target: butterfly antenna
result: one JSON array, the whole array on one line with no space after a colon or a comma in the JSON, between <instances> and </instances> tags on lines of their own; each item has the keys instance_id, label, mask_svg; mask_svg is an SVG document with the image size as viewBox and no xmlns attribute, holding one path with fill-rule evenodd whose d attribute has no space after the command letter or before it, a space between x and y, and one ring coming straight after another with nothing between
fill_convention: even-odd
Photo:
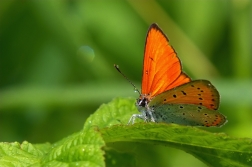
<instances>
[{"instance_id":1,"label":"butterfly antenna","mask_svg":"<svg viewBox=\"0 0 252 167\"><path fill-rule=\"evenodd\" d=\"M133 83L123 74L119 68L119 66L115 64L114 65L114 66L119 73L133 86L136 92L137 91L139 94L140 96L141 94L140 92Z\"/></svg>"}]
</instances>

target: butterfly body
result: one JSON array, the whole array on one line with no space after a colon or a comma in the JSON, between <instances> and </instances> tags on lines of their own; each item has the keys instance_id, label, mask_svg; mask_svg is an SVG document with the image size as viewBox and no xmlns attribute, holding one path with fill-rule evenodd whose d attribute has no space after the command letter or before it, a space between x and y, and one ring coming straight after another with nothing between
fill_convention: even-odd
<instances>
[{"instance_id":1,"label":"butterfly body","mask_svg":"<svg viewBox=\"0 0 252 167\"><path fill-rule=\"evenodd\" d=\"M182 70L181 62L176 53L169 43L168 39L162 31L156 24L152 24L149 29L147 34L145 47L142 83L142 88L139 99L135 102L140 114L134 114L129 121L129 124L134 122L135 118L140 118L147 122L158 122L173 123L194 126L222 126L226 121L226 117L217 111L219 104L219 94L216 88L207 80L196 80L192 81Z\"/></svg>"}]
</instances>

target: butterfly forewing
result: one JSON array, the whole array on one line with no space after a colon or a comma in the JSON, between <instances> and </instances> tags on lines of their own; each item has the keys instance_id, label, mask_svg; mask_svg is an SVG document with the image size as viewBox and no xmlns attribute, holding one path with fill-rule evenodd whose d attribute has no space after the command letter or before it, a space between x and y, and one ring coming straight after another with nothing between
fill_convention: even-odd
<instances>
[{"instance_id":1,"label":"butterfly forewing","mask_svg":"<svg viewBox=\"0 0 252 167\"><path fill-rule=\"evenodd\" d=\"M151 102L150 101L149 106L154 106L166 104L193 104L201 106L204 106L212 110L217 110L219 106L219 94L215 87L208 81L206 80L195 80L172 89L164 92L160 94L153 98Z\"/></svg>"},{"instance_id":2,"label":"butterfly forewing","mask_svg":"<svg viewBox=\"0 0 252 167\"><path fill-rule=\"evenodd\" d=\"M142 81L142 94L150 94L151 96L155 96L167 90L179 85L189 82L190 78L185 75L183 75L181 67L181 63L174 50L171 46L167 38L162 31L156 24L152 24L149 29L146 39L144 58L144 63ZM174 85L173 83L179 78L179 82Z\"/></svg>"},{"instance_id":3,"label":"butterfly forewing","mask_svg":"<svg viewBox=\"0 0 252 167\"><path fill-rule=\"evenodd\" d=\"M169 85L167 86L166 90L170 90L169 89L177 87L181 85L182 84L184 84L190 82L191 80L185 73L181 73L177 79Z\"/></svg>"}]
</instances>

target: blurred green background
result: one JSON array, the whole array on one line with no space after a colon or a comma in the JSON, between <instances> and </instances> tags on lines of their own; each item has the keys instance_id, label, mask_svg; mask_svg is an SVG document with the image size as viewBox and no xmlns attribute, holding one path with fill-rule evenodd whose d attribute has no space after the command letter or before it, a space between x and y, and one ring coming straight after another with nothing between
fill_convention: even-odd
<instances>
[{"instance_id":1,"label":"blurred green background","mask_svg":"<svg viewBox=\"0 0 252 167\"><path fill-rule=\"evenodd\" d=\"M143 53L146 33L151 23L155 22L163 29L182 61L184 70L188 74L194 79L208 79L217 87L221 95L221 101L220 112L227 116L229 122L221 128L208 128L207 130L215 132L223 132L235 137L252 137L252 39L252 0L214 0L210 1L196 0L166 0L150 1L138 0L120 1L116 0L98 1L76 1L72 0L52 1L46 0L44 1L0 1L0 141L10 142L26 140L33 143L54 142L82 129L85 120L91 114L102 104L110 101L116 97L138 97L133 88L113 67L114 63L119 64L122 71L140 89ZM133 146L138 153L143 165L162 164L173 166L187 164L203 166L203 164L184 152L168 148L138 144ZM150 160L152 158L159 158L158 163Z\"/></svg>"}]
</instances>

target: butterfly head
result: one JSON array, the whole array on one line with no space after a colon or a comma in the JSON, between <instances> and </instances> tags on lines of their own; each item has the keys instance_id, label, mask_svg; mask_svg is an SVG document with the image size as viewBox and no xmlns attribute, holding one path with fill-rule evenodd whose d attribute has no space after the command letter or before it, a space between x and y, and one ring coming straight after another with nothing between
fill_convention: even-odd
<instances>
[{"instance_id":1,"label":"butterfly head","mask_svg":"<svg viewBox=\"0 0 252 167\"><path fill-rule=\"evenodd\" d=\"M140 97L136 100L136 106L139 108L137 109L142 108L147 108L148 104L151 100L151 96L148 94L149 95L141 94L140 93Z\"/></svg>"},{"instance_id":2,"label":"butterfly head","mask_svg":"<svg viewBox=\"0 0 252 167\"><path fill-rule=\"evenodd\" d=\"M149 102L150 102L152 98L150 94L140 94L140 96L136 101L136 106L138 110L141 114L137 114L137 118L138 117L142 119L146 122L156 122L155 115L153 115L153 111L154 111L152 107L149 106Z\"/></svg>"},{"instance_id":3,"label":"butterfly head","mask_svg":"<svg viewBox=\"0 0 252 167\"><path fill-rule=\"evenodd\" d=\"M147 98L140 96L141 97L137 99L136 104L137 106L142 107L146 107L147 103L148 103Z\"/></svg>"}]
</instances>

